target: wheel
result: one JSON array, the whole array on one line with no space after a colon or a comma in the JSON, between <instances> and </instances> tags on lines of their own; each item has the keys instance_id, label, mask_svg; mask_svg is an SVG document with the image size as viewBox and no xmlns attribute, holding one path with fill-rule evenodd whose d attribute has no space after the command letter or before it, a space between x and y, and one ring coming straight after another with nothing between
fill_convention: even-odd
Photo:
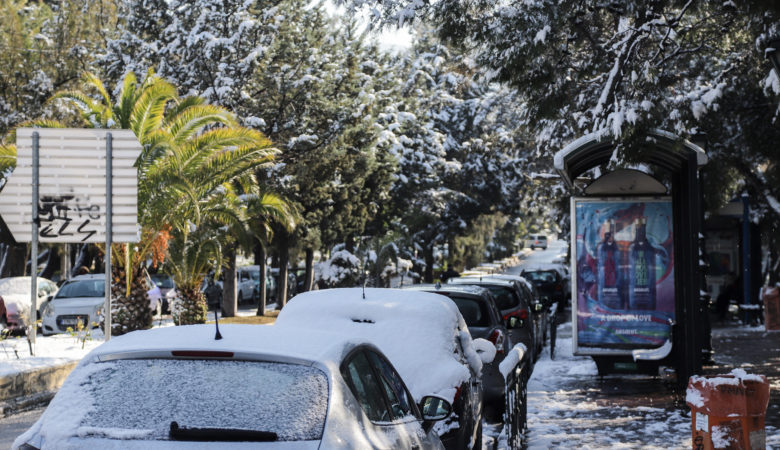
<instances>
[{"instance_id":1,"label":"wheel","mask_svg":"<svg viewBox=\"0 0 780 450\"><path fill-rule=\"evenodd\" d=\"M238 304L242 304L243 302L243 297L241 291L239 291L237 301Z\"/></svg>"},{"instance_id":2,"label":"wheel","mask_svg":"<svg viewBox=\"0 0 780 450\"><path fill-rule=\"evenodd\" d=\"M153 313L154 317L161 317L162 315L162 303L159 299L156 303L156 307Z\"/></svg>"}]
</instances>

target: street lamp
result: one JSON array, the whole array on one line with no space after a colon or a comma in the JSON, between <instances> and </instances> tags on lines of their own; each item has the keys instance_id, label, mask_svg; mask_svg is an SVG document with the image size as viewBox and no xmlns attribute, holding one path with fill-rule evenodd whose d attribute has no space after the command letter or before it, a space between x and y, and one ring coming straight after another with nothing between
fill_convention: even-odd
<instances>
[{"instance_id":1,"label":"street lamp","mask_svg":"<svg viewBox=\"0 0 780 450\"><path fill-rule=\"evenodd\" d=\"M770 60L774 67L777 75L780 79L780 36L769 40L767 49L765 51L765 57Z\"/></svg>"}]
</instances>

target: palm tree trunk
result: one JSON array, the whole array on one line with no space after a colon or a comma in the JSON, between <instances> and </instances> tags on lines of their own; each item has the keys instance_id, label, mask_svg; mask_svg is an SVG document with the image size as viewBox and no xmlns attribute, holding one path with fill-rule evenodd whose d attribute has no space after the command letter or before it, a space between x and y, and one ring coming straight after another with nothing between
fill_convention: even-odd
<instances>
[{"instance_id":1,"label":"palm tree trunk","mask_svg":"<svg viewBox=\"0 0 780 450\"><path fill-rule=\"evenodd\" d=\"M423 251L425 263L424 281L427 283L433 283L434 261L433 245L429 244Z\"/></svg>"},{"instance_id":2,"label":"palm tree trunk","mask_svg":"<svg viewBox=\"0 0 780 450\"><path fill-rule=\"evenodd\" d=\"M259 267L260 278L259 283L259 298L258 309L256 315L259 316L264 316L267 302L267 297L266 293L267 285L267 256L265 246L259 243L254 254L256 258L255 262Z\"/></svg>"},{"instance_id":3,"label":"palm tree trunk","mask_svg":"<svg viewBox=\"0 0 780 450\"><path fill-rule=\"evenodd\" d=\"M279 269L278 292L277 304L280 310L286 305L288 287L288 265L289 259L288 236L286 232L279 233Z\"/></svg>"},{"instance_id":4,"label":"palm tree trunk","mask_svg":"<svg viewBox=\"0 0 780 450\"><path fill-rule=\"evenodd\" d=\"M305 252L305 279L303 291L308 291L312 290L313 286L314 277L313 266L313 262L314 252L312 248L307 248Z\"/></svg>"},{"instance_id":5,"label":"palm tree trunk","mask_svg":"<svg viewBox=\"0 0 780 450\"><path fill-rule=\"evenodd\" d=\"M237 272L236 267L237 261L236 249L233 245L226 249L225 259L227 263L224 272L223 290L222 311L223 317L233 317L236 315L237 307L237 285L236 278Z\"/></svg>"}]
</instances>

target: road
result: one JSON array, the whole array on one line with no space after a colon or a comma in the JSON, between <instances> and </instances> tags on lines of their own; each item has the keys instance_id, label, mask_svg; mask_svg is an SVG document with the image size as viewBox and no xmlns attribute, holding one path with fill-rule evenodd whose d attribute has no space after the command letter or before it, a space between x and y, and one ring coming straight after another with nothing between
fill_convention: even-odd
<instances>
[{"instance_id":1,"label":"road","mask_svg":"<svg viewBox=\"0 0 780 450\"><path fill-rule=\"evenodd\" d=\"M41 407L36 409L24 412L0 419L0 449L9 449L16 438L30 427L41 415L46 408Z\"/></svg>"}]
</instances>

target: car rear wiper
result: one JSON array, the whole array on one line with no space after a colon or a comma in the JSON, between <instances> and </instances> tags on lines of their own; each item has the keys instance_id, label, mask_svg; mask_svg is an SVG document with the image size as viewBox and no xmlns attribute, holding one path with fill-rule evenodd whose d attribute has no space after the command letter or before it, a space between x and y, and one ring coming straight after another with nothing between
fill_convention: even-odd
<instances>
[{"instance_id":1,"label":"car rear wiper","mask_svg":"<svg viewBox=\"0 0 780 450\"><path fill-rule=\"evenodd\" d=\"M272 442L278 440L278 435L273 432L243 429L218 428L182 427L174 420L170 425L169 437L173 440L188 441L229 441L233 442L237 441L256 442Z\"/></svg>"}]
</instances>

